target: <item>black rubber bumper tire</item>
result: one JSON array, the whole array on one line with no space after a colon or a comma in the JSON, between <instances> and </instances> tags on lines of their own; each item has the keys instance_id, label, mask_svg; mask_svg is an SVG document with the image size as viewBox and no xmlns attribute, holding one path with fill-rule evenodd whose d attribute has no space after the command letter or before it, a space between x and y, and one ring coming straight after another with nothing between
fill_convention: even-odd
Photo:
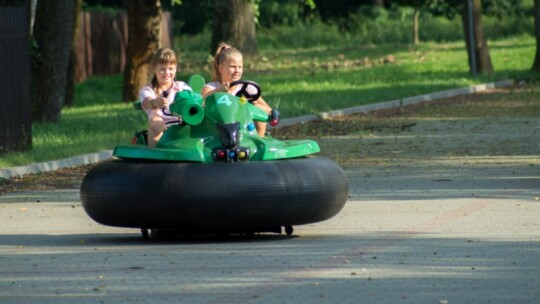
<instances>
[{"instance_id":1,"label":"black rubber bumper tire","mask_svg":"<svg viewBox=\"0 0 540 304\"><path fill-rule=\"evenodd\" d=\"M154 162L138 160L108 160L94 167L85 177L81 186L81 199L83 207L90 217L99 223L111 226L140 228L173 229L188 231L208 231L263 230L269 228L298 225L318 222L331 218L343 208L348 196L348 184L343 170L332 161L321 157L310 157L275 161L269 161L238 163L213 163L207 164L193 163Z\"/></svg>"}]
</instances>

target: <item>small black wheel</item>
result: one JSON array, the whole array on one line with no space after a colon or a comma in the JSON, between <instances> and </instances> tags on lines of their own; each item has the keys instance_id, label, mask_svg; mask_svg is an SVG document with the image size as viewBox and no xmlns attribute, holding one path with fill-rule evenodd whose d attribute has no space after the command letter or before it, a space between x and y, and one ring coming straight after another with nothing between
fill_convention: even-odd
<instances>
[{"instance_id":1,"label":"small black wheel","mask_svg":"<svg viewBox=\"0 0 540 304\"><path fill-rule=\"evenodd\" d=\"M151 229L150 232L150 237L154 238L158 238L161 237L161 234L159 230L155 229Z\"/></svg>"},{"instance_id":2,"label":"small black wheel","mask_svg":"<svg viewBox=\"0 0 540 304\"><path fill-rule=\"evenodd\" d=\"M231 236L232 235L228 232L220 232L219 234L218 232L218 237L222 239L229 239Z\"/></svg>"},{"instance_id":3,"label":"small black wheel","mask_svg":"<svg viewBox=\"0 0 540 304\"><path fill-rule=\"evenodd\" d=\"M142 227L141 232L143 239L148 239L149 237L149 233L148 229L143 228Z\"/></svg>"},{"instance_id":4,"label":"small black wheel","mask_svg":"<svg viewBox=\"0 0 540 304\"><path fill-rule=\"evenodd\" d=\"M292 235L293 231L293 227L291 226L285 226L285 233L288 235Z\"/></svg>"}]
</instances>

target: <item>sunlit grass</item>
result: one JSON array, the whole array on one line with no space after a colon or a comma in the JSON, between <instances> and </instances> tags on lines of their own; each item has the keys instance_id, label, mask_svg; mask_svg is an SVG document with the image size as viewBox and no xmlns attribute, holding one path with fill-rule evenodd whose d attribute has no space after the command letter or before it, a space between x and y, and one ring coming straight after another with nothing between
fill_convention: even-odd
<instances>
[{"instance_id":1,"label":"sunlit grass","mask_svg":"<svg viewBox=\"0 0 540 304\"><path fill-rule=\"evenodd\" d=\"M142 112L136 111L128 104L117 102L103 105L93 105L80 108L66 109L62 110L62 120L56 124L33 124L33 150L19 153L8 153L0 158L0 167L5 167L49 160L61 159L77 155L111 149L119 143L126 143L130 141L135 131L146 127L146 117Z\"/></svg>"}]
</instances>

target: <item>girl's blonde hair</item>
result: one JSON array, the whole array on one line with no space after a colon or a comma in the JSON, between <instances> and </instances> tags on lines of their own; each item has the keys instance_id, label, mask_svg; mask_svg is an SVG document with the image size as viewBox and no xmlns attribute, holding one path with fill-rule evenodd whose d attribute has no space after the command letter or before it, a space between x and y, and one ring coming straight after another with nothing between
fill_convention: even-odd
<instances>
[{"instance_id":1,"label":"girl's blonde hair","mask_svg":"<svg viewBox=\"0 0 540 304\"><path fill-rule=\"evenodd\" d=\"M174 51L168 48L159 48L154 55L151 61L151 65L153 72L155 69L155 67L161 64L170 64L177 65L177 58ZM158 92L159 86L156 75L153 75L151 82L151 86L157 95L161 95L161 92Z\"/></svg>"},{"instance_id":2,"label":"girl's blonde hair","mask_svg":"<svg viewBox=\"0 0 540 304\"><path fill-rule=\"evenodd\" d=\"M214 58L212 68L212 81L217 81L221 83L222 81L222 77L219 71L219 65L230 57L233 56L238 56L241 58L243 57L241 52L239 50L232 46L223 42L218 45Z\"/></svg>"}]
</instances>

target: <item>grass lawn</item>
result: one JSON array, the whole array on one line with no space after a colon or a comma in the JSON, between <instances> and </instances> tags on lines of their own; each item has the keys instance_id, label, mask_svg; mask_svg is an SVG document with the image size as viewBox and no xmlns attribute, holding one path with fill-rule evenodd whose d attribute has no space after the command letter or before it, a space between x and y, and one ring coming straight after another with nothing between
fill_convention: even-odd
<instances>
[{"instance_id":1,"label":"grass lawn","mask_svg":"<svg viewBox=\"0 0 540 304\"><path fill-rule=\"evenodd\" d=\"M264 99L273 107L279 108L284 118L384 101L504 79L529 80L538 76L529 71L534 58L535 48L535 38L525 36L489 42L491 58L496 72L492 75L473 78L468 73L467 57L463 41L443 44L425 43L418 46L399 45L366 46L350 47L330 46L301 49L261 50L257 57L245 59L244 78L256 81L262 86ZM117 144L129 142L134 132L146 128L146 117L143 112L133 110L132 105L121 102L122 76L112 76L94 77L76 86L75 107L63 109L61 122L54 124L33 124L33 151L4 154L0 160L0 168L69 157L113 148ZM192 74L201 74L208 80L210 76L207 52L185 52L179 48L180 61L178 79L185 80Z\"/></svg>"}]
</instances>

